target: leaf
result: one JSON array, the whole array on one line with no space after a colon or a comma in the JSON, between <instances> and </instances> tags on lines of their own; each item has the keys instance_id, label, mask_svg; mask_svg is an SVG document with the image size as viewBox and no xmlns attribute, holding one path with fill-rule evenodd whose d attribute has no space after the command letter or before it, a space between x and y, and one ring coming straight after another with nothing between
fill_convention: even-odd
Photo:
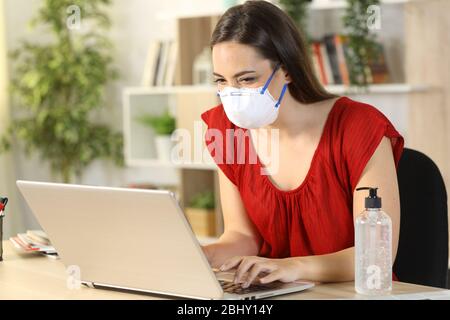
<instances>
[{"instance_id":1,"label":"leaf","mask_svg":"<svg viewBox=\"0 0 450 320\"><path fill-rule=\"evenodd\" d=\"M165 111L162 115L158 116L146 115L136 118L137 121L146 126L153 128L157 134L162 135L169 135L173 133L176 127L176 121L174 117L170 115L169 111Z\"/></svg>"},{"instance_id":2,"label":"leaf","mask_svg":"<svg viewBox=\"0 0 450 320\"><path fill-rule=\"evenodd\" d=\"M348 43L351 53L346 55L349 64L350 82L351 84L362 87L367 87L368 81L365 70L370 60L374 55L374 49L377 44L375 35L371 33L367 25L367 8L371 5L380 5L380 0L347 0L348 4L342 19L349 39Z\"/></svg>"},{"instance_id":3,"label":"leaf","mask_svg":"<svg viewBox=\"0 0 450 320\"><path fill-rule=\"evenodd\" d=\"M204 191L206 192L202 192L195 195L190 202L190 207L195 208L207 209L211 209L215 208L215 201L214 192L210 191Z\"/></svg>"}]
</instances>

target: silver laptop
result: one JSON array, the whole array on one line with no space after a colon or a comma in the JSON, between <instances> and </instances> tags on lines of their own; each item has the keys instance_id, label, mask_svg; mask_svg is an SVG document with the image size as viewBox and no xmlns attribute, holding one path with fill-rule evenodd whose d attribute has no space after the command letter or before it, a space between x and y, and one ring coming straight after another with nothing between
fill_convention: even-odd
<instances>
[{"instance_id":1,"label":"silver laptop","mask_svg":"<svg viewBox=\"0 0 450 320\"><path fill-rule=\"evenodd\" d=\"M75 266L79 272L79 281L92 288L111 288L199 299L257 299L301 291L312 287L314 283L297 281L289 283L275 282L263 285L256 282L244 290L240 284L233 285L233 272L218 272L212 269L173 193L168 191L101 187L22 181L17 181L17 185L40 224L49 237L66 267Z\"/></svg>"}]
</instances>

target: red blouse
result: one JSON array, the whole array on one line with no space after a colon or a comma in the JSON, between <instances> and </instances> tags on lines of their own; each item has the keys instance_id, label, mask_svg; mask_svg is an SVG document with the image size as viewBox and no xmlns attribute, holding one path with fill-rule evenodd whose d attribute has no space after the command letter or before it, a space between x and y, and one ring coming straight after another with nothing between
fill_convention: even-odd
<instances>
[{"instance_id":1,"label":"red blouse","mask_svg":"<svg viewBox=\"0 0 450 320\"><path fill-rule=\"evenodd\" d=\"M257 162L238 161L237 156L238 140L244 141L246 160L249 160L249 152L256 152L248 138L235 134L233 138L226 139L228 129L248 131L232 124L228 119L221 104L205 112L201 116L208 128L205 137L208 149L221 170L238 189L247 213L259 232L263 240L259 256L274 258L328 254L354 246L353 201L353 192L366 165L384 136L391 138L396 169L403 149L404 140L391 123L381 112L371 105L355 101L347 97L341 97L335 102L328 115L320 139L304 181L296 189L284 191L276 187L267 175L260 174L264 166L257 156ZM217 138L217 132L224 134L222 139ZM224 143L221 149L218 142Z\"/></svg>"}]
</instances>

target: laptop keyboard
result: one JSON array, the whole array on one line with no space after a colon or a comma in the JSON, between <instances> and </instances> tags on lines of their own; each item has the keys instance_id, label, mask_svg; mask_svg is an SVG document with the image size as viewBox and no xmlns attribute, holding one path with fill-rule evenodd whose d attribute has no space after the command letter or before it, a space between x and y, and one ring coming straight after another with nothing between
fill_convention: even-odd
<instances>
[{"instance_id":1,"label":"laptop keyboard","mask_svg":"<svg viewBox=\"0 0 450 320\"><path fill-rule=\"evenodd\" d=\"M224 292L228 293L239 294L245 294L258 291L272 290L282 286L282 283L276 282L274 282L266 284L258 284L252 283L249 287L245 288L242 287L242 284L236 284L233 282L229 281L219 280L219 282L224 291Z\"/></svg>"}]
</instances>

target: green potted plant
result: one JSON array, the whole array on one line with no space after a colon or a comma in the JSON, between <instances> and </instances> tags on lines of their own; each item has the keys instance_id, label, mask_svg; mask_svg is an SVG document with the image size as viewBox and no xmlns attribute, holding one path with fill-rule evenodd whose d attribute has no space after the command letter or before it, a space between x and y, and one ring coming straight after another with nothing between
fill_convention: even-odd
<instances>
[{"instance_id":1,"label":"green potted plant","mask_svg":"<svg viewBox=\"0 0 450 320\"><path fill-rule=\"evenodd\" d=\"M185 210L186 215L195 234L199 236L206 236L210 237L215 236L215 201L214 192L210 191L207 191L198 193L194 196L192 198L188 206Z\"/></svg>"},{"instance_id":2,"label":"green potted plant","mask_svg":"<svg viewBox=\"0 0 450 320\"><path fill-rule=\"evenodd\" d=\"M143 125L152 128L155 134L155 142L157 155L159 160L164 161L170 161L170 158L173 145L173 142L171 138L172 133L176 130L176 122L175 118L171 115L167 109L164 113L160 115L149 115L149 114L138 117L137 120L139 122Z\"/></svg>"},{"instance_id":3,"label":"green potted plant","mask_svg":"<svg viewBox=\"0 0 450 320\"><path fill-rule=\"evenodd\" d=\"M308 8L312 0L279 0L279 2L284 11L291 17L298 26L306 39L309 39L308 31L307 27L308 17Z\"/></svg>"},{"instance_id":4,"label":"green potted plant","mask_svg":"<svg viewBox=\"0 0 450 320\"><path fill-rule=\"evenodd\" d=\"M16 112L8 131L0 140L0 153L19 146L15 142L20 142L27 155L33 152L38 153L42 160L49 162L53 175L68 183L75 177L80 177L84 169L97 158L111 158L119 165L123 165L122 136L121 132L113 132L106 124L94 123L91 118L104 106L104 91L108 82L118 76L112 65L112 46L105 35L110 22L106 12L110 0L77 0L75 6L72 0L44 0L31 23L31 27L38 27L49 34L50 41L38 43L31 41L24 41L12 54L12 77L11 81L12 101ZM72 13L66 12L70 6L81 9L83 29L73 30L66 24Z\"/></svg>"},{"instance_id":5,"label":"green potted plant","mask_svg":"<svg viewBox=\"0 0 450 320\"><path fill-rule=\"evenodd\" d=\"M349 52L346 57L349 69L350 83L362 89L366 89L369 84L368 77L368 70L370 61L378 59L382 53L381 47L377 41L377 37L376 33L371 31L367 25L369 14L367 10L370 6L380 6L380 0L347 0L347 5L343 19L344 27L348 36L348 42Z\"/></svg>"}]
</instances>

